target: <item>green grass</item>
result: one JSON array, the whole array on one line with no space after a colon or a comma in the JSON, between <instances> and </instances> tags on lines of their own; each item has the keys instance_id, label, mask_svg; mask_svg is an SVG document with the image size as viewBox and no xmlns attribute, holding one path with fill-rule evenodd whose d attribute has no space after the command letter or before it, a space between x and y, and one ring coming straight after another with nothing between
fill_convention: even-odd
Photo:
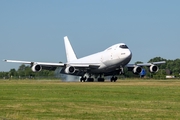
<instances>
[{"instance_id":1,"label":"green grass","mask_svg":"<svg viewBox=\"0 0 180 120\"><path fill-rule=\"evenodd\" d=\"M113 83L108 82L100 83L96 82L90 83L68 82L40 80L0 80L0 119L5 120L37 120L41 119L45 120L72 119L134 119L180 119L180 81L176 80L124 80Z\"/></svg>"}]
</instances>

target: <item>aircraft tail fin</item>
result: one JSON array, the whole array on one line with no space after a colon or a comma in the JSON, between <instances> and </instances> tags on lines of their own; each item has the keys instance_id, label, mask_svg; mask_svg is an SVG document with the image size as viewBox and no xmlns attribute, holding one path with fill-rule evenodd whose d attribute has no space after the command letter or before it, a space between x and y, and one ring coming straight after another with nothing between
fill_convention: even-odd
<instances>
[{"instance_id":1,"label":"aircraft tail fin","mask_svg":"<svg viewBox=\"0 0 180 120\"><path fill-rule=\"evenodd\" d=\"M67 36L65 36L64 39L65 48L66 52L67 62L69 62L77 59L76 54L75 54L73 49L71 45Z\"/></svg>"}]
</instances>

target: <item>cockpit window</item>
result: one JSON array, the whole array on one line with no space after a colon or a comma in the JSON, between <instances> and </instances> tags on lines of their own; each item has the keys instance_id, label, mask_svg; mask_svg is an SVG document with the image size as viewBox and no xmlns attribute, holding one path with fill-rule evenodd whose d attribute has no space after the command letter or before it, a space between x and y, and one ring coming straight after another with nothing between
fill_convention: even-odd
<instances>
[{"instance_id":1,"label":"cockpit window","mask_svg":"<svg viewBox=\"0 0 180 120\"><path fill-rule=\"evenodd\" d=\"M120 45L120 48L127 49L129 48L125 45Z\"/></svg>"}]
</instances>

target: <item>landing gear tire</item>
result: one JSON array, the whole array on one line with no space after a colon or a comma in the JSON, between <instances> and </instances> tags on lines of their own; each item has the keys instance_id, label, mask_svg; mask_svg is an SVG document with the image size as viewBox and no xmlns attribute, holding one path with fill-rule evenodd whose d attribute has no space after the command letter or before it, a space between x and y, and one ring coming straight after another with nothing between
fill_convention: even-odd
<instances>
[{"instance_id":1,"label":"landing gear tire","mask_svg":"<svg viewBox=\"0 0 180 120\"><path fill-rule=\"evenodd\" d=\"M98 78L98 82L104 82L105 79L103 78Z\"/></svg>"},{"instance_id":2,"label":"landing gear tire","mask_svg":"<svg viewBox=\"0 0 180 120\"><path fill-rule=\"evenodd\" d=\"M118 77L112 77L111 80L111 82L116 82L117 78Z\"/></svg>"},{"instance_id":3,"label":"landing gear tire","mask_svg":"<svg viewBox=\"0 0 180 120\"><path fill-rule=\"evenodd\" d=\"M89 78L88 77L87 82L94 82L94 79L93 78Z\"/></svg>"},{"instance_id":4,"label":"landing gear tire","mask_svg":"<svg viewBox=\"0 0 180 120\"><path fill-rule=\"evenodd\" d=\"M80 79L80 82L85 82L85 80L84 79Z\"/></svg>"},{"instance_id":5,"label":"landing gear tire","mask_svg":"<svg viewBox=\"0 0 180 120\"><path fill-rule=\"evenodd\" d=\"M87 77L81 77L79 81L81 82L85 82L86 78Z\"/></svg>"}]
</instances>

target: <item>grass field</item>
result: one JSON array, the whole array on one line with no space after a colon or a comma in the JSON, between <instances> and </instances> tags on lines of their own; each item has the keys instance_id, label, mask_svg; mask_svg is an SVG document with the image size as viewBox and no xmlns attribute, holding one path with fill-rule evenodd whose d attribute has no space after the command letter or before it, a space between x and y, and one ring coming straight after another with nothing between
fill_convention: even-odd
<instances>
[{"instance_id":1,"label":"grass field","mask_svg":"<svg viewBox=\"0 0 180 120\"><path fill-rule=\"evenodd\" d=\"M37 120L41 119L45 120L78 119L105 119L109 120L114 119L180 119L180 80L122 80L115 83L106 82L102 83L95 82L93 83L66 82L57 81L39 80L0 80L0 119L5 120Z\"/></svg>"}]
</instances>

